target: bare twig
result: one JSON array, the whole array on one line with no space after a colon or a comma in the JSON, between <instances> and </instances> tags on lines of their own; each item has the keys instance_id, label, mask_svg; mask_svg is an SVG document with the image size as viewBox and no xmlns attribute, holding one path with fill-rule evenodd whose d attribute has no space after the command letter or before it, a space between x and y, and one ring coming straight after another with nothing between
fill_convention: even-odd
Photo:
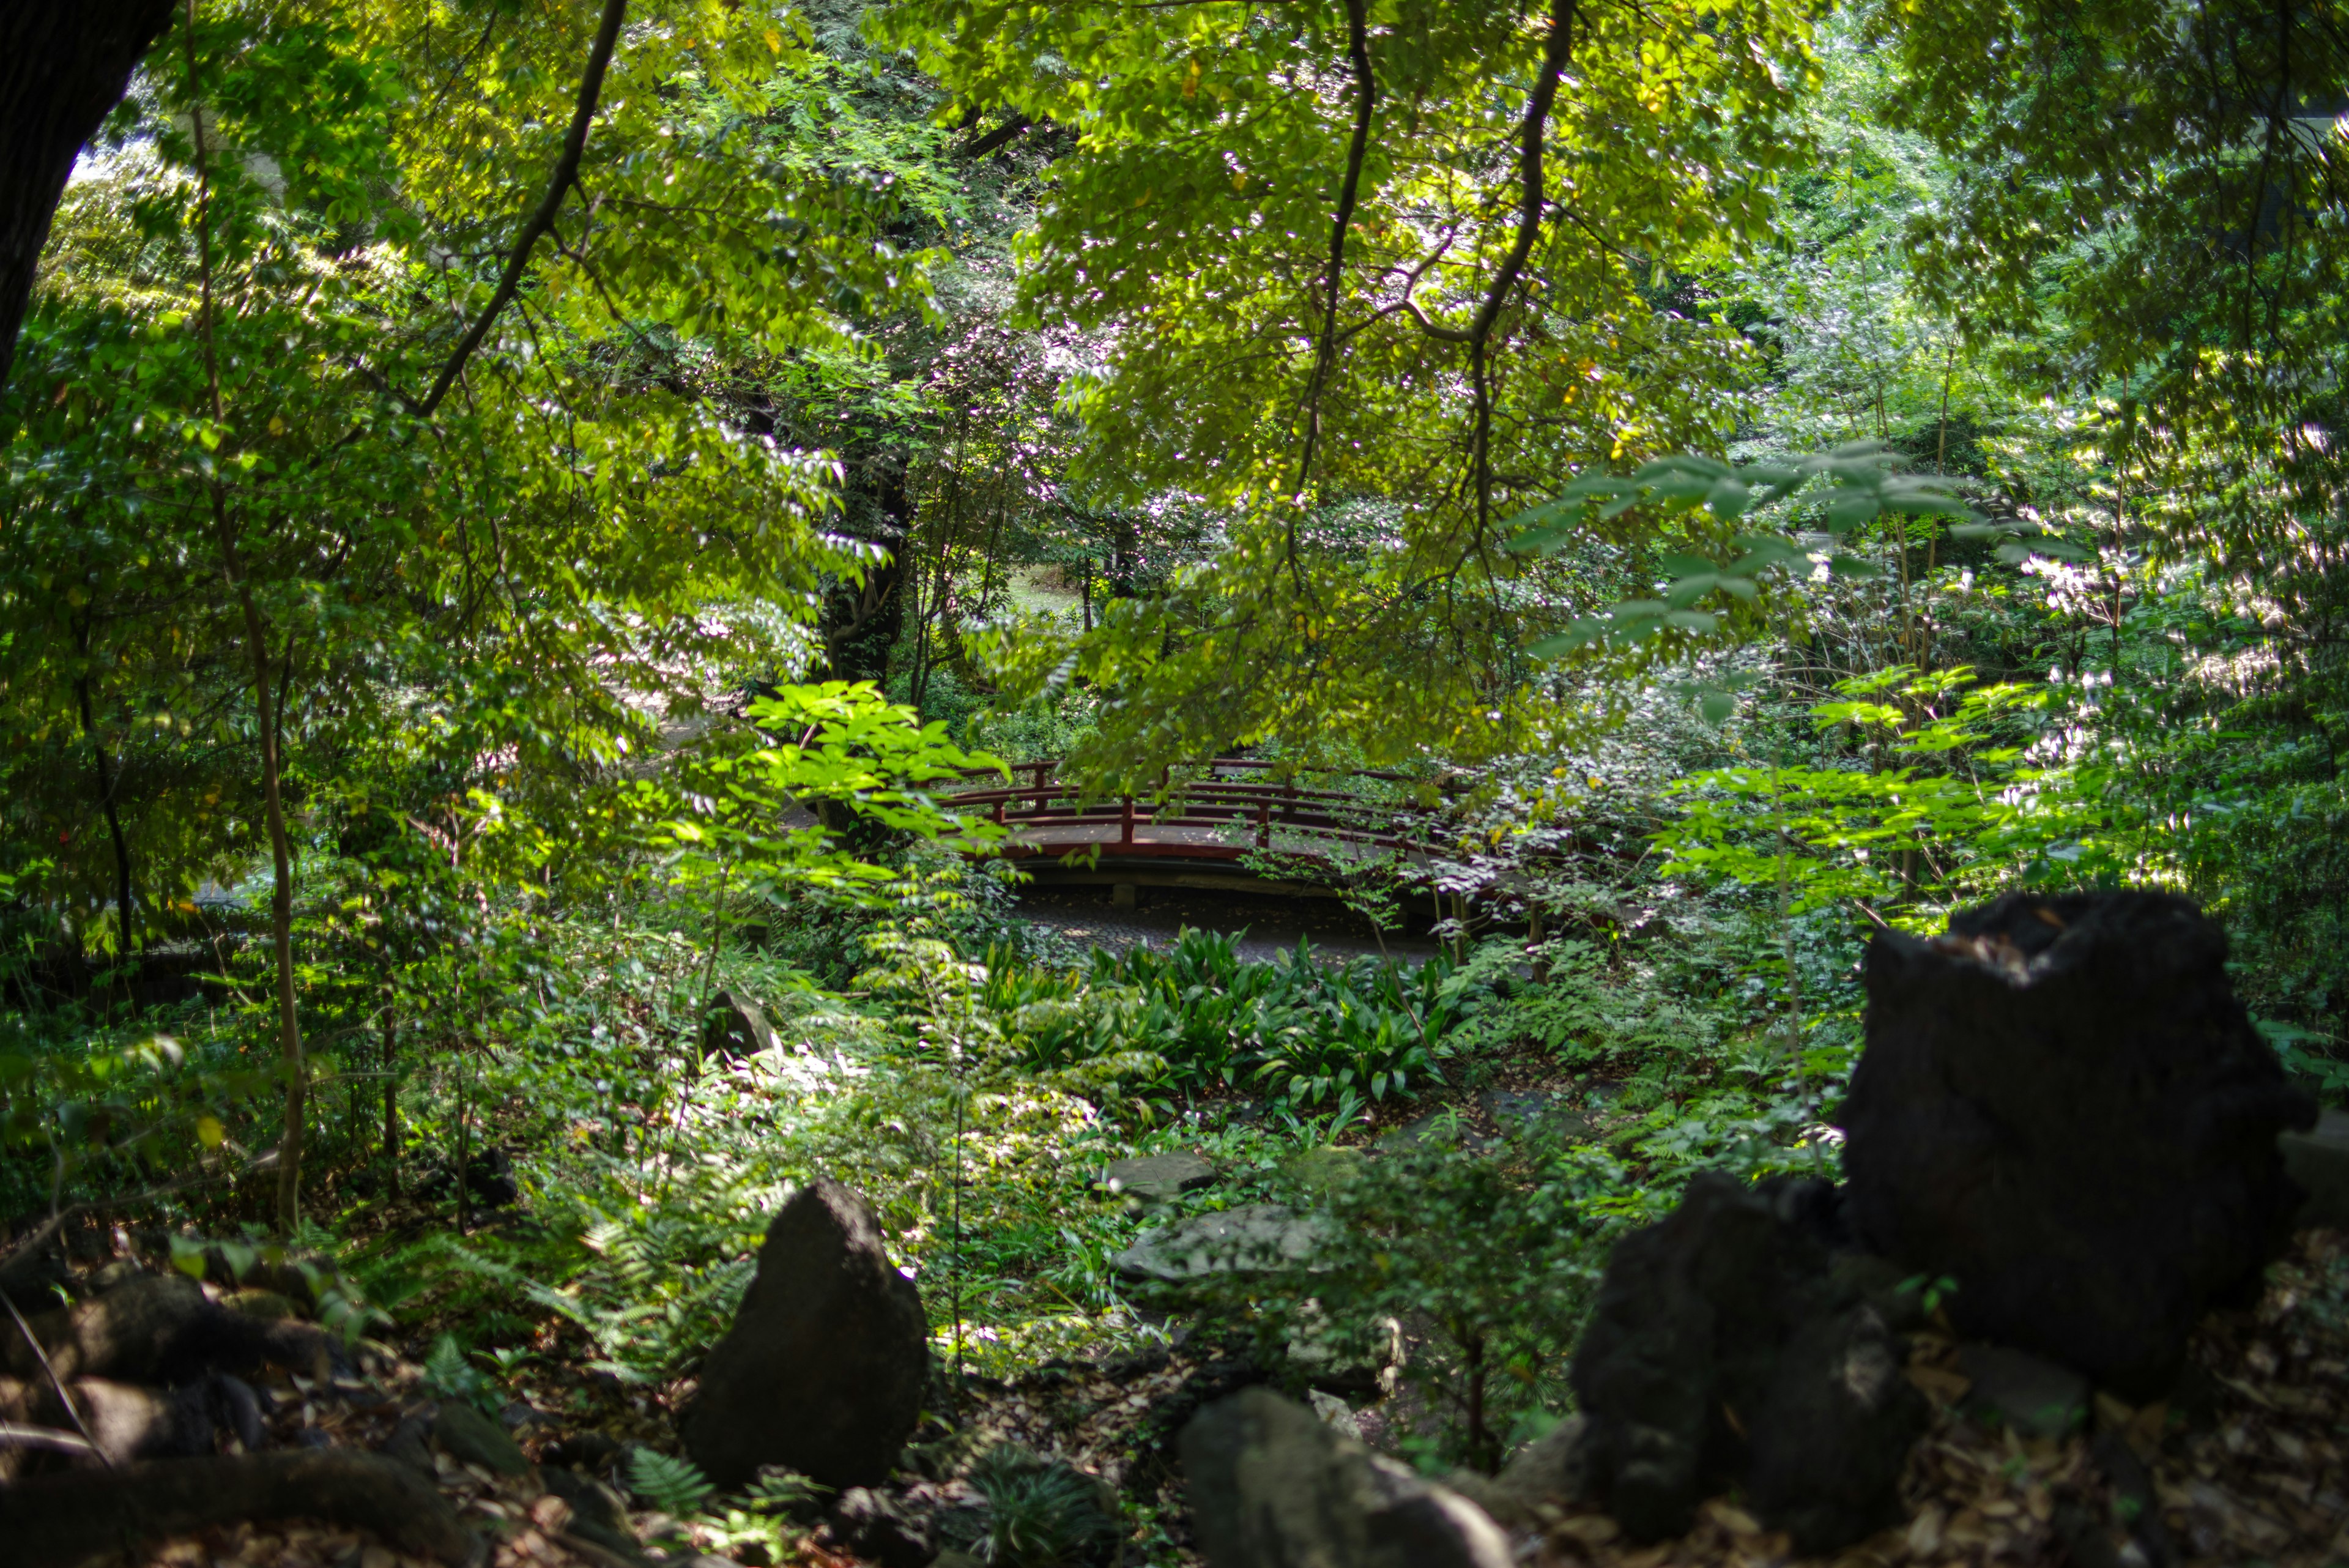
<instances>
[{"instance_id":1,"label":"bare twig","mask_svg":"<svg viewBox=\"0 0 2349 1568\"><path fill-rule=\"evenodd\" d=\"M63 1452L97 1454L103 1459L105 1455L88 1438L54 1428L0 1422L0 1446L47 1449Z\"/></svg>"},{"instance_id":2,"label":"bare twig","mask_svg":"<svg viewBox=\"0 0 2349 1568\"><path fill-rule=\"evenodd\" d=\"M42 1369L69 1418L73 1421L90 1450L98 1453L109 1469L113 1461L98 1449L83 1417L73 1402L43 1347L13 1301L5 1291L0 1291L0 1304L5 1306Z\"/></svg>"}]
</instances>

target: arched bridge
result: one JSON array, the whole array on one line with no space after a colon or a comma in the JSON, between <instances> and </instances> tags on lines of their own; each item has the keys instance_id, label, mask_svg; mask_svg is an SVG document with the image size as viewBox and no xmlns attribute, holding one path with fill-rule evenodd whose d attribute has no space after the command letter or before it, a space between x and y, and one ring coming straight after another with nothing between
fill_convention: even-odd
<instances>
[{"instance_id":1,"label":"arched bridge","mask_svg":"<svg viewBox=\"0 0 2349 1568\"><path fill-rule=\"evenodd\" d=\"M1406 774L1369 771L1317 776L1351 788L1309 787L1272 777L1277 764L1254 759L1218 758L1178 781L1164 774L1158 797L1083 800L1059 774L1058 758L1014 764L1009 786L994 774L981 774L949 796L957 807L985 813L1011 830L1003 852L1042 882L1177 886L1309 895L1327 889L1278 873L1284 860L1327 868L1429 858L1443 815L1405 799Z\"/></svg>"}]
</instances>

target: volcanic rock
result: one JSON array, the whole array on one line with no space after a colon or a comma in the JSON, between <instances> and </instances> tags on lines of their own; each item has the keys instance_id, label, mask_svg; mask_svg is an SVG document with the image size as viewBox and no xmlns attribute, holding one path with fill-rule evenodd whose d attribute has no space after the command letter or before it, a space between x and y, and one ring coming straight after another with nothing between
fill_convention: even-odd
<instances>
[{"instance_id":1,"label":"volcanic rock","mask_svg":"<svg viewBox=\"0 0 2349 1568\"><path fill-rule=\"evenodd\" d=\"M2225 935L2184 898L2135 891L2051 897L2018 893L1952 917L1948 935L1927 941L1885 931L1868 950L1866 1046L1844 1108L1848 1219L1864 1245L1920 1273L1956 1282L1947 1308L1961 1333L2053 1358L2138 1402L2161 1395L2178 1371L2191 1328L2209 1306L2256 1292L2261 1269L2285 1247L2302 1193L2286 1176L2277 1135L2314 1125L2315 1105L2290 1084L2228 983Z\"/></svg>"},{"instance_id":2,"label":"volcanic rock","mask_svg":"<svg viewBox=\"0 0 2349 1568\"><path fill-rule=\"evenodd\" d=\"M689 1458L723 1490L742 1487L765 1465L780 1465L836 1489L876 1485L885 1480L918 1418L928 1369L926 1322L916 1287L890 1263L876 1218L860 1194L823 1178L794 1194L768 1229L754 1277L732 1327L704 1359L698 1395L681 1422Z\"/></svg>"},{"instance_id":3,"label":"volcanic rock","mask_svg":"<svg viewBox=\"0 0 2349 1568\"><path fill-rule=\"evenodd\" d=\"M1793 1183L1756 1191L1724 1175L1707 1172L1692 1179L1681 1206L1662 1222L1627 1236L1616 1246L1570 1376L1588 1425L1572 1457L1593 1495L1634 1538L1649 1542L1686 1532L1703 1499L1736 1483L1764 1524L1790 1532L1799 1554L1827 1553L1899 1518L1898 1486L1907 1451L1930 1414L1926 1400L1902 1376L1903 1351L1872 1307L1830 1272L1827 1250L1805 1224L1826 1184Z\"/></svg>"}]
</instances>

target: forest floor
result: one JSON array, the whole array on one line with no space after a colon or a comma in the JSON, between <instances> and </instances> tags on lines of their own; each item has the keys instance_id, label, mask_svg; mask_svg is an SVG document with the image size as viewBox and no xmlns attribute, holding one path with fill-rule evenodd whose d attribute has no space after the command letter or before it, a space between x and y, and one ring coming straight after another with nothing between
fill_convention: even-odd
<instances>
[{"instance_id":1,"label":"forest floor","mask_svg":"<svg viewBox=\"0 0 2349 1568\"><path fill-rule=\"evenodd\" d=\"M2189 1568L2326 1568L2349 1560L2349 1497L2344 1497L2344 1431L2349 1431L2349 1236L2304 1231L2253 1309L2213 1314L2196 1339L2189 1370L2174 1399L2134 1409L2100 1397L2089 1428L2066 1438L2023 1438L1968 1415L1952 1339L1931 1328L1912 1336L1909 1376L1935 1402L1934 1423L1909 1462L1903 1521L1829 1560L1837 1568L1987 1568L1994 1564L2179 1564ZM965 1376L959 1407L926 1427L911 1454L918 1469L1006 1441L1063 1458L1116 1487L1138 1527L1128 1561L1192 1563L1171 1441L1194 1409L1257 1376L1243 1358L1177 1336L1173 1346L1100 1362L1053 1360L1008 1379ZM653 1391L626 1391L585 1368L550 1360L512 1383L501 1415L528 1458L619 1452L626 1444L674 1452L675 1411L694 1391L690 1378ZM1802 1562L1731 1499L1715 1499L1686 1538L1643 1547L1626 1542L1611 1520L1593 1508L1552 1512L1545 1529L1520 1541L1521 1561L1564 1568L1768 1568ZM619 1568L626 1558L568 1532L574 1507L547 1490L536 1468L512 1474L443 1452L433 1455L439 1489L491 1546L484 1568ZM414 1360L367 1357L361 1376L314 1381L279 1374L269 1386L271 1446L382 1448L426 1395ZM141 1559L163 1568L424 1568L358 1531L300 1521L208 1530L154 1544ZM680 1520L639 1505L626 1518L655 1560L683 1564L702 1554L833 1568L855 1563L798 1525L742 1516Z\"/></svg>"}]
</instances>

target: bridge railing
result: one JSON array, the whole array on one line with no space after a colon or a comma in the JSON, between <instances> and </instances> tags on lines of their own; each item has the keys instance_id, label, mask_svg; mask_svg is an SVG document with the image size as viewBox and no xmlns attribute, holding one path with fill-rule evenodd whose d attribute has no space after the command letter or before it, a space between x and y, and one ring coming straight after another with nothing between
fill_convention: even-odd
<instances>
[{"instance_id":1,"label":"bridge railing","mask_svg":"<svg viewBox=\"0 0 2349 1568\"><path fill-rule=\"evenodd\" d=\"M1050 839L1052 830L1117 828L1116 846L1124 851L1169 854L1196 852L1206 845L1144 839L1140 833L1151 827L1251 830L1255 848L1270 849L1277 829L1362 846L1408 851L1425 848L1437 815L1423 807L1377 803L1348 792L1223 774L1268 773L1276 764L1252 759L1215 759L1203 775L1175 784L1169 774L1162 774L1164 794L1153 800L1128 795L1086 802L1056 777L1059 759L1013 764L1013 783L951 791L954 805L987 812L1000 825L1038 830L1037 836ZM1346 776L1409 783L1405 774L1364 771ZM1110 843L1087 832L1087 843ZM999 774L966 775L991 780Z\"/></svg>"}]
</instances>

